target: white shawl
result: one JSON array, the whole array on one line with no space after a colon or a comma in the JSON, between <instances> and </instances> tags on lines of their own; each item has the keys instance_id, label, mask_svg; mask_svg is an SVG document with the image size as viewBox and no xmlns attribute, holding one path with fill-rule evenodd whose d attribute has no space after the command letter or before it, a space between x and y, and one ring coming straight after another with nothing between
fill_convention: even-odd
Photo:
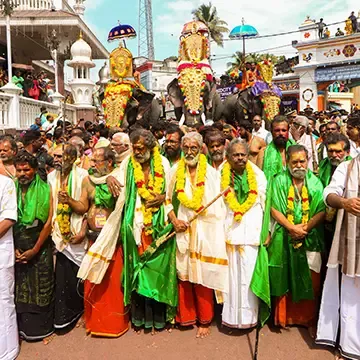
<instances>
[{"instance_id":1,"label":"white shawl","mask_svg":"<svg viewBox=\"0 0 360 360\"><path fill-rule=\"evenodd\" d=\"M127 167L129 157L123 161L120 167L107 176L97 179L93 177L90 179L96 184L101 184L106 183L106 178L110 175L114 176L121 184L124 184L120 196L118 197L114 211L110 215L100 233L95 243L90 248L86 254L82 262L77 277L83 280L87 280L95 284L99 284L102 282L115 251L118 238L120 233L121 219L126 194L125 189L125 171Z\"/></svg>"},{"instance_id":2,"label":"white shawl","mask_svg":"<svg viewBox=\"0 0 360 360\"><path fill-rule=\"evenodd\" d=\"M51 186L52 190L53 203L54 209L52 222L53 226L52 234L52 238L57 250L64 253L68 258L79 266L85 253L85 250L87 246L86 242L81 244L75 244L65 243L61 234L56 218L56 211L58 203L58 193L61 187L60 179L61 175L60 171L55 170L48 175L48 182ZM74 163L72 171L71 197L76 200L79 200L81 196L82 186L82 180L88 176L87 171L78 167ZM70 230L73 235L78 234L81 230L83 219L83 215L79 215L73 212L70 219Z\"/></svg>"}]
</instances>

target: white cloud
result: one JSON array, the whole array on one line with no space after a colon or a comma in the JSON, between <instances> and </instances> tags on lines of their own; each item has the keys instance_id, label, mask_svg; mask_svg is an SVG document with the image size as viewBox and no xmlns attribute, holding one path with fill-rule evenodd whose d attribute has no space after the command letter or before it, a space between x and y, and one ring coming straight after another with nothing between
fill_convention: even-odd
<instances>
[{"instance_id":1,"label":"white cloud","mask_svg":"<svg viewBox=\"0 0 360 360\"><path fill-rule=\"evenodd\" d=\"M230 30L237 25L241 24L241 19L244 18L246 22L256 27L260 35L279 33L297 30L308 14L313 19L324 18L324 22L328 24L346 19L352 11L358 12L359 4L357 0L270 0L266 1L230 0L212 0L212 4L217 8L219 17L227 22ZM154 18L154 24L158 25L154 27L156 43L155 43L156 53L161 53L164 57L177 54L178 38L184 23L192 20L191 11L207 1L202 0L168 1L167 7L170 11ZM251 39L246 42L246 52L252 52L287 45L287 47L266 51L278 55L295 56L296 50L291 45L292 40L299 40L299 33L288 34L288 35L265 38ZM226 70L226 64L231 61L231 54L238 50L242 50L242 41L226 41L223 48L212 45L212 54L219 58L229 56L227 59L215 60L211 63L218 76ZM337 28L344 25L330 26L330 30L333 35Z\"/></svg>"},{"instance_id":2,"label":"white cloud","mask_svg":"<svg viewBox=\"0 0 360 360\"><path fill-rule=\"evenodd\" d=\"M175 11L186 11L191 13L192 10L196 8L196 6L194 6L194 1L188 0L184 0L186 1L174 1L170 2L167 6L170 10Z\"/></svg>"}]
</instances>

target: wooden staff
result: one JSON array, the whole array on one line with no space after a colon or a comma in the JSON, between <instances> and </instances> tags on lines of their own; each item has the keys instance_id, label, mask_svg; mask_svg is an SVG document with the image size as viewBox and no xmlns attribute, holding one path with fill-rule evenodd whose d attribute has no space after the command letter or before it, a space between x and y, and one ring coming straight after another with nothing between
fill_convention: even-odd
<instances>
[{"instance_id":1,"label":"wooden staff","mask_svg":"<svg viewBox=\"0 0 360 360\"><path fill-rule=\"evenodd\" d=\"M61 182L60 187L62 191L66 191L66 185L64 185L64 170L63 172L64 166L64 155L65 145L64 140L63 138L62 145L62 160L61 177ZM62 113L63 111L63 136L65 136L66 126L65 121L66 123L66 103L69 96L70 95L66 95L66 96L64 99Z\"/></svg>"},{"instance_id":2,"label":"wooden staff","mask_svg":"<svg viewBox=\"0 0 360 360\"><path fill-rule=\"evenodd\" d=\"M312 158L313 169L313 173L316 175L318 175L318 163L317 165L315 154L316 156L316 152L314 144L314 139L312 135L312 130L309 126L309 132L311 139Z\"/></svg>"},{"instance_id":3,"label":"wooden staff","mask_svg":"<svg viewBox=\"0 0 360 360\"><path fill-rule=\"evenodd\" d=\"M198 217L221 197L227 192L230 191L230 187L228 187L220 193L214 198L198 212L189 220L189 224L198 218ZM162 245L164 243L175 235L176 235L176 231L173 231L163 239L161 239L160 237L158 246Z\"/></svg>"}]
</instances>

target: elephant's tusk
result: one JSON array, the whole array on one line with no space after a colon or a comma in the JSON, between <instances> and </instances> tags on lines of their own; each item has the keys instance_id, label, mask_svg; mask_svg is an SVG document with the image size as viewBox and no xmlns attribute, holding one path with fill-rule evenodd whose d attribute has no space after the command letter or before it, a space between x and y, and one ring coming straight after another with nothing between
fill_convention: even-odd
<instances>
[{"instance_id":1,"label":"elephant's tusk","mask_svg":"<svg viewBox=\"0 0 360 360\"><path fill-rule=\"evenodd\" d=\"M179 127L184 125L185 119L185 114L183 113L180 119L179 123Z\"/></svg>"}]
</instances>

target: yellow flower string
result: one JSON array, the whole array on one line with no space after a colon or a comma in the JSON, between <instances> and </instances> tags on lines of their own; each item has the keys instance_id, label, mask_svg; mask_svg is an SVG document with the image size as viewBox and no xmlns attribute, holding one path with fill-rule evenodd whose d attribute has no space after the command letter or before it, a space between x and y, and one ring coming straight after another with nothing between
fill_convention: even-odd
<instances>
[{"instance_id":1,"label":"yellow flower string","mask_svg":"<svg viewBox=\"0 0 360 360\"><path fill-rule=\"evenodd\" d=\"M68 204L64 204L60 203L57 206L57 213L56 220L58 224L60 232L64 241L65 242L69 242L71 237L70 219L71 215L71 209Z\"/></svg>"},{"instance_id":2,"label":"yellow flower string","mask_svg":"<svg viewBox=\"0 0 360 360\"><path fill-rule=\"evenodd\" d=\"M164 170L160 153L158 147L155 147L152 152L154 163L154 179L151 174L149 175L148 184L146 185L144 172L143 172L141 164L132 156L131 159L134 171L134 175L135 181L137 187L138 193L142 200L142 204L141 209L143 214L143 218L145 230L146 235L152 234L152 217L154 212L158 211L158 208L146 208L143 202L154 199L154 194L157 195L161 194L163 190L164 178Z\"/></svg>"},{"instance_id":3,"label":"yellow flower string","mask_svg":"<svg viewBox=\"0 0 360 360\"><path fill-rule=\"evenodd\" d=\"M246 200L241 205L238 201L234 190L230 189L224 194L225 200L229 207L234 213L234 218L236 222L241 222L244 214L252 208L256 201L258 193L257 188L257 183L255 173L251 165L247 161L246 167L247 175L247 179L249 186L249 192ZM232 174L231 167L227 161L223 168L221 178L221 187L223 191L230 186Z\"/></svg>"},{"instance_id":4,"label":"yellow flower string","mask_svg":"<svg viewBox=\"0 0 360 360\"><path fill-rule=\"evenodd\" d=\"M198 166L197 170L195 188L192 199L189 199L185 193L186 171L186 164L184 159L182 159L178 162L178 166L176 174L176 189L177 197L181 204L187 208L196 211L194 212L199 212L203 209L202 202L205 190L205 181L207 165L207 161L205 155L201 154L199 158Z\"/></svg>"},{"instance_id":5,"label":"yellow flower string","mask_svg":"<svg viewBox=\"0 0 360 360\"><path fill-rule=\"evenodd\" d=\"M301 224L307 224L309 220L309 213L310 209L309 204L309 198L308 191L305 185L302 188L301 194L302 216ZM295 189L293 185L291 185L289 191L287 201L287 220L292 224L294 224L294 205L295 193ZM295 249L299 248L302 246L302 242L296 241L295 240L294 245L293 245Z\"/></svg>"}]
</instances>

